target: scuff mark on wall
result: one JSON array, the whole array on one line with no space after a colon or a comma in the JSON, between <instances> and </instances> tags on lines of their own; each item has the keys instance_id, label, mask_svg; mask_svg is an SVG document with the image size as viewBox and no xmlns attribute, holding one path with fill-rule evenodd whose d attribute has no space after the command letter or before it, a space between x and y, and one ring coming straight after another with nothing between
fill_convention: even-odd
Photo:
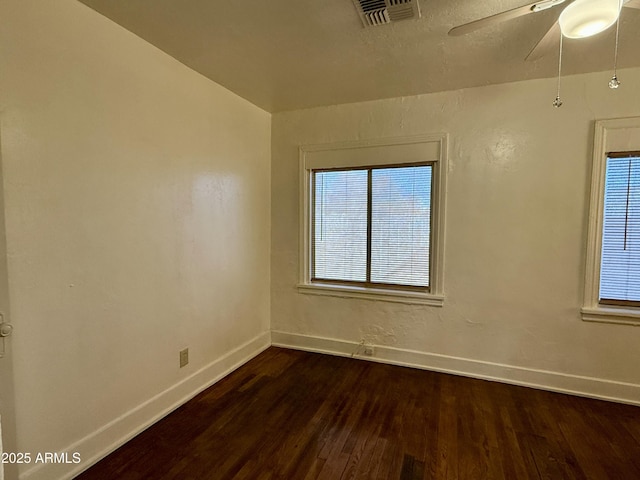
<instances>
[{"instance_id":1,"label":"scuff mark on wall","mask_svg":"<svg viewBox=\"0 0 640 480\"><path fill-rule=\"evenodd\" d=\"M386 329L379 325L367 325L359 329L362 338L366 344L379 345L385 345L390 346L398 344L396 335L393 329Z\"/></svg>"}]
</instances>

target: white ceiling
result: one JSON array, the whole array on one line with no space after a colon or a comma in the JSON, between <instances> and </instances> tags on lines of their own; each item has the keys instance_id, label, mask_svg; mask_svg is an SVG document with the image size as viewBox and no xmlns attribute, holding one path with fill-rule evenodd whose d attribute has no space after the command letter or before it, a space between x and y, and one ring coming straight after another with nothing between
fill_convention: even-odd
<instances>
[{"instance_id":1,"label":"white ceiling","mask_svg":"<svg viewBox=\"0 0 640 480\"><path fill-rule=\"evenodd\" d=\"M460 37L449 37L446 32L454 26L525 4L528 0L419 0L423 18L364 29L351 0L79 0L151 43L188 66L270 112L410 95L528 79L555 76L557 71L557 51L535 61L525 62L524 58L558 17L559 8L525 16ZM615 29L611 29L590 39L565 40L563 71L568 74L612 69ZM621 15L619 68L640 66L640 10L624 8Z\"/></svg>"}]
</instances>

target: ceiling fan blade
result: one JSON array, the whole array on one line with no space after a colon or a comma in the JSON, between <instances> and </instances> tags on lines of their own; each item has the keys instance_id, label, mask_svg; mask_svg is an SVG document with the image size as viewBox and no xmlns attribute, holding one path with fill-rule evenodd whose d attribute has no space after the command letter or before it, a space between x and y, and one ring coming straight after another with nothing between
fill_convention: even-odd
<instances>
[{"instance_id":1,"label":"ceiling fan blade","mask_svg":"<svg viewBox=\"0 0 640 480\"><path fill-rule=\"evenodd\" d=\"M539 59L559 44L561 32L559 23L556 21L554 24L540 40L535 46L525 59L525 61L533 61Z\"/></svg>"},{"instance_id":2,"label":"ceiling fan blade","mask_svg":"<svg viewBox=\"0 0 640 480\"><path fill-rule=\"evenodd\" d=\"M488 26L502 22L547 9L565 2L565 0L542 0L531 4L509 10L483 18L452 28L448 33L451 36L457 36L466 34Z\"/></svg>"},{"instance_id":3,"label":"ceiling fan blade","mask_svg":"<svg viewBox=\"0 0 640 480\"><path fill-rule=\"evenodd\" d=\"M636 9L640 9L640 0L629 0L628 2L624 3L623 7L627 7Z\"/></svg>"},{"instance_id":4,"label":"ceiling fan blade","mask_svg":"<svg viewBox=\"0 0 640 480\"><path fill-rule=\"evenodd\" d=\"M483 18L453 28L447 33L452 36L457 36L466 34L488 26L529 14L533 12L532 8L537 4L535 3L509 10Z\"/></svg>"}]
</instances>

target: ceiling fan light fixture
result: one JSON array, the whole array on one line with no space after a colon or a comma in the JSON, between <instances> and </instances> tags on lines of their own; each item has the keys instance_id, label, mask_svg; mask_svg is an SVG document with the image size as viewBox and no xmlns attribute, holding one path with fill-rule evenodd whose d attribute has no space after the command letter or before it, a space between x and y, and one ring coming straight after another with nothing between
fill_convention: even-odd
<instances>
[{"instance_id":1,"label":"ceiling fan light fixture","mask_svg":"<svg viewBox=\"0 0 640 480\"><path fill-rule=\"evenodd\" d=\"M559 18L560 27L563 35L568 38L583 38L595 35L605 30L614 24L618 18L623 3L619 0L576 0L563 10Z\"/></svg>"}]
</instances>

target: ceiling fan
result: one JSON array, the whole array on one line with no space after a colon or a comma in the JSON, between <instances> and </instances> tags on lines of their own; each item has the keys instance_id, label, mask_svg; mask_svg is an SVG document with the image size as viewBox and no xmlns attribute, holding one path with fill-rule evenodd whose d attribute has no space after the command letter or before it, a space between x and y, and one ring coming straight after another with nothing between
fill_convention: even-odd
<instances>
[{"instance_id":1,"label":"ceiling fan","mask_svg":"<svg viewBox=\"0 0 640 480\"><path fill-rule=\"evenodd\" d=\"M449 31L449 35L456 36L467 34L482 28L526 15L541 12L561 5L565 5L558 19L527 56L526 60L534 60L541 57L552 47L556 44L561 32L566 38L583 38L594 35L603 31L615 23L622 7L640 9L640 0L542 0L537 2L512 9L470 22L453 28Z\"/></svg>"}]
</instances>

